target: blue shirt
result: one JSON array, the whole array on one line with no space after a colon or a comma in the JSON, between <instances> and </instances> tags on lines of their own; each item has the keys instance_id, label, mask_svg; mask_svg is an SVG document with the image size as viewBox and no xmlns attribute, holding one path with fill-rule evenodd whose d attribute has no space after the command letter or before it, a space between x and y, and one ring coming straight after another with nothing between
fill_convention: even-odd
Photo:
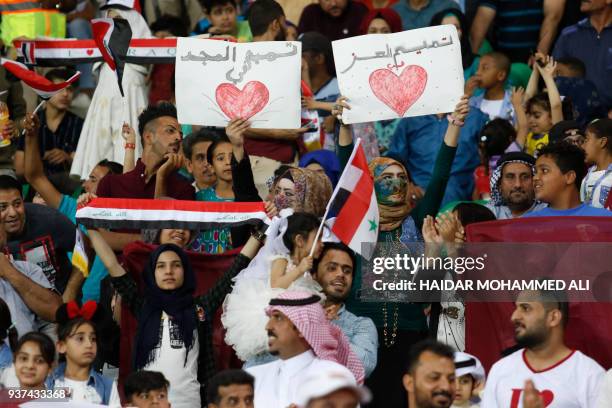
<instances>
[{"instance_id":1,"label":"blue shirt","mask_svg":"<svg viewBox=\"0 0 612 408\"><path fill-rule=\"evenodd\" d=\"M612 25L608 25L598 34L591 24L589 19L583 19L578 23L564 29L556 43L553 53L555 59L574 57L583 61L587 67L586 78L594 83L597 88L606 108L612 107L612 66Z\"/></svg>"},{"instance_id":2,"label":"blue shirt","mask_svg":"<svg viewBox=\"0 0 612 408\"><path fill-rule=\"evenodd\" d=\"M507 120L514 124L516 124L514 111L511 100L511 91L508 89L506 89L502 103L502 106L499 115L494 117L490 117L490 121L496 118L499 118ZM485 98L485 93L483 92L482 94L475 96L471 97L469 103L471 107L474 107L479 109Z\"/></svg>"},{"instance_id":3,"label":"blue shirt","mask_svg":"<svg viewBox=\"0 0 612 408\"><path fill-rule=\"evenodd\" d=\"M0 342L0 371L1 371L5 368L10 366L12 364L13 360L11 351L9 347L9 346L2 342Z\"/></svg>"},{"instance_id":4,"label":"blue shirt","mask_svg":"<svg viewBox=\"0 0 612 408\"><path fill-rule=\"evenodd\" d=\"M586 204L582 204L577 207L571 209L563 210L559 210L553 209L549 207L536 211L530 212L523 215L523 217L539 217L562 216L585 216L608 217L612 216L612 211L607 210L602 208L597 208Z\"/></svg>"},{"instance_id":5,"label":"blue shirt","mask_svg":"<svg viewBox=\"0 0 612 408\"><path fill-rule=\"evenodd\" d=\"M99 301L100 297L100 283L109 273L98 256L96 256L92 265L91 264L90 272L82 287L83 302L90 300ZM77 200L72 197L67 195L63 195L58 210L68 218L76 225ZM86 229L81 226L83 232L87 233Z\"/></svg>"},{"instance_id":6,"label":"blue shirt","mask_svg":"<svg viewBox=\"0 0 612 408\"><path fill-rule=\"evenodd\" d=\"M432 175L434 164L448 126L446 117L438 118L436 114L402 119L392 139L388 155L401 158L415 183L421 187L426 188ZM465 120L465 124L461 130L457 152L451 170L451 174L441 206L453 201L470 200L474 187L474 181L473 172L480 163L478 148L479 134L481 129L488 120L488 116L473 107Z\"/></svg>"},{"instance_id":7,"label":"blue shirt","mask_svg":"<svg viewBox=\"0 0 612 408\"><path fill-rule=\"evenodd\" d=\"M461 7L453 0L430 0L428 4L423 8L419 10L416 10L412 8L407 0L401 0L391 8L401 16L403 30L415 29L420 28L429 27L433 16L443 10L451 8L458 9Z\"/></svg>"}]
</instances>

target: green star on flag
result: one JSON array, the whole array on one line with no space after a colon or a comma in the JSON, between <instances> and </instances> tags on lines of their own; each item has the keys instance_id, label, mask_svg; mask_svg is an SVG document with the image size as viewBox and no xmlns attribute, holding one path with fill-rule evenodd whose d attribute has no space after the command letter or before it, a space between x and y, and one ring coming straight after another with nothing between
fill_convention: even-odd
<instances>
[{"instance_id":1,"label":"green star on flag","mask_svg":"<svg viewBox=\"0 0 612 408\"><path fill-rule=\"evenodd\" d=\"M367 221L370 223L370 227L369 231L375 231L377 228L377 224L375 220L376 219L374 219Z\"/></svg>"}]
</instances>

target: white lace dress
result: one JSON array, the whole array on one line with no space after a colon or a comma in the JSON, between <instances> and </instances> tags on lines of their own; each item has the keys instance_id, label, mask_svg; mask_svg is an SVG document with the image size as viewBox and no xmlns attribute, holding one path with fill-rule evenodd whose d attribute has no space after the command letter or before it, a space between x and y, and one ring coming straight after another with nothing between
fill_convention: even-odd
<instances>
[{"instance_id":1,"label":"white lace dress","mask_svg":"<svg viewBox=\"0 0 612 408\"><path fill-rule=\"evenodd\" d=\"M288 289L276 288L271 288L269 273L267 279L244 277L237 280L233 290L225 299L221 320L226 330L225 342L234 348L237 355L241 360L246 361L268 350L268 338L265 327L269 319L265 313L265 309L268 305L270 300L286 290L303 290L322 296L322 288L307 272L291 284ZM278 259L286 259L288 263L286 273L290 272L297 267L286 253L268 256L269 264Z\"/></svg>"}]
</instances>

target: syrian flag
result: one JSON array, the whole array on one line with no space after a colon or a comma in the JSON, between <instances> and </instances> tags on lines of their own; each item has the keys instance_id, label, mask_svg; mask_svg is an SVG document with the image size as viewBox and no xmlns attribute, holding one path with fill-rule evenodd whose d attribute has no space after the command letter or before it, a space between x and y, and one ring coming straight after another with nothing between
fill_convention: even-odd
<instances>
[{"instance_id":1,"label":"syrian flag","mask_svg":"<svg viewBox=\"0 0 612 408\"><path fill-rule=\"evenodd\" d=\"M69 86L77 80L80 76L80 72L77 71L75 74L66 81L61 83L55 83L40 75L35 72L30 70L24 65L18 62L2 58L1 63L2 66L33 89L42 99L46 100L50 98L58 92Z\"/></svg>"},{"instance_id":2,"label":"syrian flag","mask_svg":"<svg viewBox=\"0 0 612 408\"><path fill-rule=\"evenodd\" d=\"M209 229L215 226L221 225L233 227L244 224L255 224L262 221L267 223L269 220L265 211L263 202L214 202L171 200L107 198L96 198L83 207L77 209L76 218L78 223L88 227L112 229L148 229L181 228L193 230Z\"/></svg>"},{"instance_id":3,"label":"syrian flag","mask_svg":"<svg viewBox=\"0 0 612 408\"><path fill-rule=\"evenodd\" d=\"M100 18L91 21L94 40L104 60L112 70L116 71L119 88L122 96L124 96L122 85L123 70L132 35L131 29L127 20L122 19Z\"/></svg>"},{"instance_id":4,"label":"syrian flag","mask_svg":"<svg viewBox=\"0 0 612 408\"><path fill-rule=\"evenodd\" d=\"M379 212L374 187L374 182L369 170L366 157L361 143L361 139L357 139L354 149L333 193L327 208L327 214L325 219L332 218L326 223L331 224L331 232L354 251L369 260L373 253L378 236L379 220Z\"/></svg>"}]
</instances>

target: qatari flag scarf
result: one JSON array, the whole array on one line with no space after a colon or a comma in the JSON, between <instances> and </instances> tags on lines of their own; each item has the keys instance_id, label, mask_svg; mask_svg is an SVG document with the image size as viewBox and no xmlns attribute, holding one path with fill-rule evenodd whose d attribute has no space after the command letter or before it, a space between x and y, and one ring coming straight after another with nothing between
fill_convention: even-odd
<instances>
[{"instance_id":1,"label":"qatari flag scarf","mask_svg":"<svg viewBox=\"0 0 612 408\"><path fill-rule=\"evenodd\" d=\"M132 33L128 21L124 19L100 18L91 21L94 40L104 60L112 70L116 71L119 89L123 98L124 95L122 84L122 80L126 57L130 44Z\"/></svg>"}]
</instances>

